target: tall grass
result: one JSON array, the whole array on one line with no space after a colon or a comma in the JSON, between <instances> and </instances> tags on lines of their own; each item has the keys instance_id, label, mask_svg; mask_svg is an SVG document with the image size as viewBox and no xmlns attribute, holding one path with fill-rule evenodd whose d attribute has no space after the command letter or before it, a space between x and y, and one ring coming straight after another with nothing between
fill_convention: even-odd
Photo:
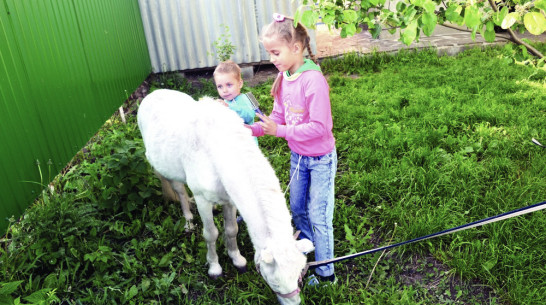
<instances>
[{"instance_id":1,"label":"tall grass","mask_svg":"<svg viewBox=\"0 0 546 305\"><path fill-rule=\"evenodd\" d=\"M546 85L543 72L532 68L504 63L501 48L481 50L470 50L456 57L437 57L434 51L402 52L394 56L377 54L368 58L349 53L342 59L324 61L321 66L329 79L339 162L336 184L335 237L335 255L339 256L421 236L545 200L546 170L545 151L531 143L530 138L546 139ZM218 280L208 279L206 272L206 246L198 228L192 233L184 233L184 219L177 203L164 203L159 193L160 187L144 157L144 151L134 116L129 116L127 125L112 119L75 159L75 166L54 181L54 193L46 193L18 220L13 220L0 247L0 303L51 304L276 304L275 296L255 271L238 274L222 248L219 253L226 275ZM540 304L546 297L545 216L539 212L461 232L336 264L339 283L335 288L303 289L303 304ZM289 152L285 141L274 137L260 138L260 147L275 169L284 189L289 179ZM152 86L180 89L195 96L216 94L210 80L204 80L199 88L194 88L185 80L163 77ZM260 101L265 113L271 111L270 82L250 89ZM250 259L254 252L243 224L238 241L245 256Z\"/></svg>"}]
</instances>

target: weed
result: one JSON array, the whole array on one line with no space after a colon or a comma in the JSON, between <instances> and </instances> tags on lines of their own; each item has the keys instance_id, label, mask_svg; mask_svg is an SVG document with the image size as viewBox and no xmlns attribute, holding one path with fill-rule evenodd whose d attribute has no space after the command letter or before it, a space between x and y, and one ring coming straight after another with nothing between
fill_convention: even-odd
<instances>
[{"instance_id":1,"label":"weed","mask_svg":"<svg viewBox=\"0 0 546 305\"><path fill-rule=\"evenodd\" d=\"M232 44L231 39L231 35L229 31L229 27L223 23L220 27L223 27L223 32L217 40L212 43L215 49L217 59L221 62L225 61L230 59L236 49L236 47ZM211 52L208 52L209 55L215 55Z\"/></svg>"}]
</instances>

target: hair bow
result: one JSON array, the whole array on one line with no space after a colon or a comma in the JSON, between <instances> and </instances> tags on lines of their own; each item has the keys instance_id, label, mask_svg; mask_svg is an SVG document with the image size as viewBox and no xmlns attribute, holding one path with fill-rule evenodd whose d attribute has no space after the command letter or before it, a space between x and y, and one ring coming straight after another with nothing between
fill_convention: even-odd
<instances>
[{"instance_id":1,"label":"hair bow","mask_svg":"<svg viewBox=\"0 0 546 305\"><path fill-rule=\"evenodd\" d=\"M277 13L274 13L273 15L273 19L277 22L281 22L285 20L285 16L281 14Z\"/></svg>"}]
</instances>

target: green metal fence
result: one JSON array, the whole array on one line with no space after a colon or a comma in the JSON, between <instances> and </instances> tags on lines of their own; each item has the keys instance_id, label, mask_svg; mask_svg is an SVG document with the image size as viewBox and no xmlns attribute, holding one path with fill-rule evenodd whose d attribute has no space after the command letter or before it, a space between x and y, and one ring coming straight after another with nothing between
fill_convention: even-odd
<instances>
[{"instance_id":1,"label":"green metal fence","mask_svg":"<svg viewBox=\"0 0 546 305\"><path fill-rule=\"evenodd\" d=\"M7 218L21 215L42 189L36 183L47 183L48 176L53 178L126 99L126 94L134 91L152 70L150 63L137 0L1 0L0 8L0 236L8 224ZM40 178L37 162L40 162L44 178ZM48 162L52 164L48 174Z\"/></svg>"}]
</instances>

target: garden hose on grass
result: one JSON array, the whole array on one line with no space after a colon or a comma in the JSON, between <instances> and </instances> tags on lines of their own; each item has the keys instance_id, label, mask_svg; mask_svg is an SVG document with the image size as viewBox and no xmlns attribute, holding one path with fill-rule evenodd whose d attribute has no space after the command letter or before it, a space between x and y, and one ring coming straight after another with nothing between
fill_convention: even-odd
<instances>
[{"instance_id":1,"label":"garden hose on grass","mask_svg":"<svg viewBox=\"0 0 546 305\"><path fill-rule=\"evenodd\" d=\"M332 263L338 262L377 252L420 241L425 240L460 231L484 225L530 213L544 209L546 209L546 201L535 204L490 217L480 220L455 227L435 233L413 239L398 243L377 248L332 259L307 263L306 267L303 272L306 272L308 268L314 268ZM536 145L541 145L538 141Z\"/></svg>"},{"instance_id":2,"label":"garden hose on grass","mask_svg":"<svg viewBox=\"0 0 546 305\"><path fill-rule=\"evenodd\" d=\"M544 148L546 148L546 146L542 145L539 141L534 138L532 138L532 142L538 146Z\"/></svg>"}]
</instances>

